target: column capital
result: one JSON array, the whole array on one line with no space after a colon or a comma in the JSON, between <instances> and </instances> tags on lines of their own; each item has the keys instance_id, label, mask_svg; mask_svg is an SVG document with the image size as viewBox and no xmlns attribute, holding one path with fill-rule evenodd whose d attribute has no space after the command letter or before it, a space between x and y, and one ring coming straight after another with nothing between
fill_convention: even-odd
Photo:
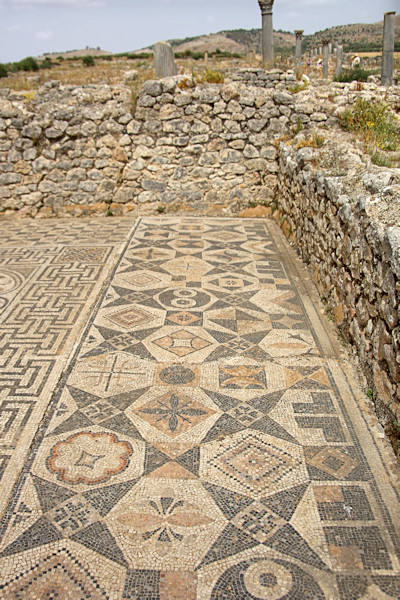
<instances>
[{"instance_id":1,"label":"column capital","mask_svg":"<svg viewBox=\"0 0 400 600\"><path fill-rule=\"evenodd\" d=\"M272 9L274 1L275 0L258 0L258 1L262 15L272 14Z\"/></svg>"},{"instance_id":2,"label":"column capital","mask_svg":"<svg viewBox=\"0 0 400 600\"><path fill-rule=\"evenodd\" d=\"M323 46L327 46L330 42L330 40L328 39L322 39L322 44Z\"/></svg>"},{"instance_id":3,"label":"column capital","mask_svg":"<svg viewBox=\"0 0 400 600\"><path fill-rule=\"evenodd\" d=\"M304 30L294 30L294 32L296 36L296 38L300 38L304 32Z\"/></svg>"}]
</instances>

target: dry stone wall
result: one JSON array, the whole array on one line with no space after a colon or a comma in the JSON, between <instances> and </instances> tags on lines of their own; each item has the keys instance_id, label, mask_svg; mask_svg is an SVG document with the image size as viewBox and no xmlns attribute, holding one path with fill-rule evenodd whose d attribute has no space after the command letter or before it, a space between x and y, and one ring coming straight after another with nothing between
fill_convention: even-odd
<instances>
[{"instance_id":1,"label":"dry stone wall","mask_svg":"<svg viewBox=\"0 0 400 600\"><path fill-rule=\"evenodd\" d=\"M164 207L168 211L200 211L204 214L234 214L251 202L270 202L276 191L278 166L276 139L289 134L300 121L305 128L335 126L337 119L334 114L337 106L329 100L329 90L317 88L294 94L276 87L263 89L241 83L194 86L190 78L174 77L156 81L147 81L137 97L128 86L89 85L84 87L62 86L57 82L50 82L34 93L0 91L0 211L38 217L91 214L115 214L151 212ZM348 102L348 90L339 88L341 104Z\"/></svg>"},{"instance_id":2,"label":"dry stone wall","mask_svg":"<svg viewBox=\"0 0 400 600\"><path fill-rule=\"evenodd\" d=\"M254 86L262 88L288 88L296 84L297 80L293 70L285 72L279 69L274 69L267 71L261 68L241 68L239 69L232 69L229 73L232 81L244 83L249 86Z\"/></svg>"},{"instance_id":3,"label":"dry stone wall","mask_svg":"<svg viewBox=\"0 0 400 600\"><path fill-rule=\"evenodd\" d=\"M303 259L311 266L314 281L344 337L356 351L376 404L378 415L396 442L399 452L398 427L400 415L400 169L382 169L370 166L368 170L362 169L361 157L344 144L339 144L332 140L322 149L281 144L279 155L279 178L276 213L285 232L295 245Z\"/></svg>"},{"instance_id":4,"label":"dry stone wall","mask_svg":"<svg viewBox=\"0 0 400 600\"><path fill-rule=\"evenodd\" d=\"M53 216L114 213L154 210L161 206L171 211L234 212L251 200L262 203L272 198L276 188L277 152L272 140L287 131L292 122L293 98L279 91L261 94L228 86L200 86L192 88L192 81L173 78L146 82L137 99L128 87L91 86L79 87L61 86L57 83L48 84L35 95L2 91L0 97L0 207L7 215L14 211L31 216Z\"/></svg>"},{"instance_id":5,"label":"dry stone wall","mask_svg":"<svg viewBox=\"0 0 400 600\"><path fill-rule=\"evenodd\" d=\"M36 93L10 92L0 89L0 207L7 213L14 211L31 216L60 216L64 214L82 214L73 208L90 206L92 211L106 212L108 206L118 194L118 186L125 163L130 159L125 148L132 145L126 126L132 121L130 106L131 93L128 87L89 86L81 87L61 86L56 82L47 84Z\"/></svg>"}]
</instances>

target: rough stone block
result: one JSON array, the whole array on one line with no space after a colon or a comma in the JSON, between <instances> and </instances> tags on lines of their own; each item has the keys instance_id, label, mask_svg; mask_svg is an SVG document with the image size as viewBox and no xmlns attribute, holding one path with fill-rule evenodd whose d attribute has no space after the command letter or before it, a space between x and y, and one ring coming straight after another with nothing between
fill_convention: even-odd
<instances>
[{"instance_id":1,"label":"rough stone block","mask_svg":"<svg viewBox=\"0 0 400 600\"><path fill-rule=\"evenodd\" d=\"M154 54L155 74L157 78L165 78L173 76L177 74L177 69L172 48L170 44L166 42L156 42L154 50Z\"/></svg>"}]
</instances>

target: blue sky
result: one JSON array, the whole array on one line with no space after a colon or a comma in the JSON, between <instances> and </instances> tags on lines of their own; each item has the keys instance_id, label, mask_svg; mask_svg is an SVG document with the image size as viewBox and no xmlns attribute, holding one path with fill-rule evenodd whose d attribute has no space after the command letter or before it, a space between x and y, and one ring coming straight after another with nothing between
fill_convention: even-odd
<instances>
[{"instance_id":1,"label":"blue sky","mask_svg":"<svg viewBox=\"0 0 400 600\"><path fill-rule=\"evenodd\" d=\"M223 29L252 28L260 27L261 17L257 0L0 0L0 63L19 60L25 56L98 46L111 52L129 51L147 46L159 40L192 36L219 31ZM400 0L274 0L274 28L287 30L304 29L307 34L335 25L364 22L371 23L381 20L385 11L400 10Z\"/></svg>"}]
</instances>

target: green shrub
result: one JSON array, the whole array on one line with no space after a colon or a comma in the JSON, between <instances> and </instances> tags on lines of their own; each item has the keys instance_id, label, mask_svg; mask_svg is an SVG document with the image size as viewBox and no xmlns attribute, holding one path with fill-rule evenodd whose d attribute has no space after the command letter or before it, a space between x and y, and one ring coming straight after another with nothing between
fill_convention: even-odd
<instances>
[{"instance_id":1,"label":"green shrub","mask_svg":"<svg viewBox=\"0 0 400 600\"><path fill-rule=\"evenodd\" d=\"M217 48L213 54L214 54L216 58L242 58L243 55L239 53L233 52L235 53L232 53L228 51L222 51L221 49Z\"/></svg>"},{"instance_id":2,"label":"green shrub","mask_svg":"<svg viewBox=\"0 0 400 600\"><path fill-rule=\"evenodd\" d=\"M126 53L122 53L114 55L116 58L125 57L128 59L136 60L139 59L148 59L153 57L154 56L150 53L143 52L141 53L132 54Z\"/></svg>"},{"instance_id":3,"label":"green shrub","mask_svg":"<svg viewBox=\"0 0 400 600\"><path fill-rule=\"evenodd\" d=\"M297 83L292 86L291 86L288 88L290 92L295 94L308 89L309 85L307 82L297 82Z\"/></svg>"},{"instance_id":4,"label":"green shrub","mask_svg":"<svg viewBox=\"0 0 400 600\"><path fill-rule=\"evenodd\" d=\"M224 74L221 72L216 70L208 69L199 77L199 82L204 83L204 82L211 83L217 83L221 84L224 83Z\"/></svg>"},{"instance_id":5,"label":"green shrub","mask_svg":"<svg viewBox=\"0 0 400 600\"><path fill-rule=\"evenodd\" d=\"M193 60L197 60L204 59L204 53L202 52L194 52L190 50L187 50L183 52L179 52L175 53L175 57L179 59L186 58L192 58Z\"/></svg>"},{"instance_id":6,"label":"green shrub","mask_svg":"<svg viewBox=\"0 0 400 600\"><path fill-rule=\"evenodd\" d=\"M295 127L294 128L294 134L296 135L301 131L305 128L304 127L302 121L300 117L297 117L297 122Z\"/></svg>"},{"instance_id":7,"label":"green shrub","mask_svg":"<svg viewBox=\"0 0 400 600\"><path fill-rule=\"evenodd\" d=\"M7 67L3 64L0 63L0 78L3 78L8 76L8 72Z\"/></svg>"},{"instance_id":8,"label":"green shrub","mask_svg":"<svg viewBox=\"0 0 400 600\"><path fill-rule=\"evenodd\" d=\"M39 66L36 60L32 57L27 57L22 60L18 62L13 63L12 66L11 70L16 72L21 71L26 71L24 72L33 71L37 71L39 70Z\"/></svg>"},{"instance_id":9,"label":"green shrub","mask_svg":"<svg viewBox=\"0 0 400 600\"><path fill-rule=\"evenodd\" d=\"M51 58L47 57L40 63L40 69L50 69L54 66L52 62Z\"/></svg>"},{"instance_id":10,"label":"green shrub","mask_svg":"<svg viewBox=\"0 0 400 600\"><path fill-rule=\"evenodd\" d=\"M95 62L93 56L90 55L82 57L82 62L84 66L91 67L95 65Z\"/></svg>"},{"instance_id":11,"label":"green shrub","mask_svg":"<svg viewBox=\"0 0 400 600\"><path fill-rule=\"evenodd\" d=\"M354 81L359 81L366 82L369 76L375 74L375 72L366 70L358 66L352 69L347 70L343 70L342 75L335 76L334 80L338 82L348 83Z\"/></svg>"},{"instance_id":12,"label":"green shrub","mask_svg":"<svg viewBox=\"0 0 400 600\"><path fill-rule=\"evenodd\" d=\"M391 168L395 166L393 160L389 157L381 153L377 152L376 152L371 156L371 160L373 164L384 167Z\"/></svg>"},{"instance_id":13,"label":"green shrub","mask_svg":"<svg viewBox=\"0 0 400 600\"><path fill-rule=\"evenodd\" d=\"M351 109L346 109L341 117L341 125L344 129L358 133L365 142L367 151L371 153L375 153L376 147L380 150L394 151L400 148L400 129L399 124L389 106L381 101L369 101L359 98Z\"/></svg>"}]
</instances>

